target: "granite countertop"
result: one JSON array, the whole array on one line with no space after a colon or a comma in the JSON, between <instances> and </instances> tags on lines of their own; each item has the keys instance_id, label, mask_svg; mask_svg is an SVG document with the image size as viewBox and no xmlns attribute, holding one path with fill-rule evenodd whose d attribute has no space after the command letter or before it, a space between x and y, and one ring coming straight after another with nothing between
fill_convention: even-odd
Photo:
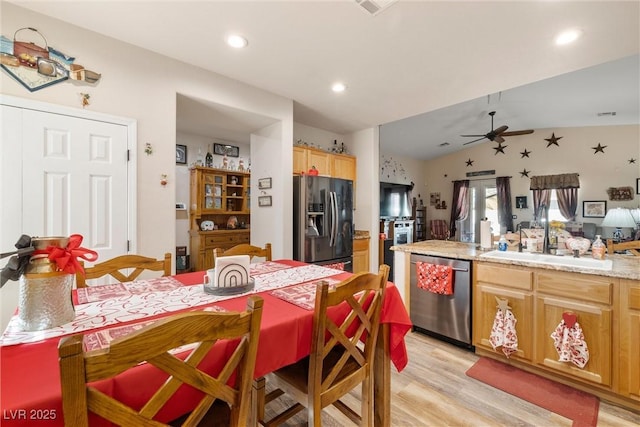
<instances>
[{"instance_id":1,"label":"granite countertop","mask_svg":"<svg viewBox=\"0 0 640 427\"><path fill-rule=\"evenodd\" d=\"M355 232L353 238L354 240L363 239L368 239L370 238L370 234L369 231L365 230L355 230Z\"/></svg>"},{"instance_id":2,"label":"granite countertop","mask_svg":"<svg viewBox=\"0 0 640 427\"><path fill-rule=\"evenodd\" d=\"M391 250L427 255L504 264L515 265L537 268L557 270L610 277L622 278L636 280L640 280L640 257L621 255L607 255L607 259L611 259L613 263L612 270L607 270L591 269L583 267L577 267L560 265L532 263L525 260L517 260L486 258L480 256L487 251L481 250L476 243L467 243L439 240L429 240L408 244L391 246Z\"/></svg>"}]
</instances>

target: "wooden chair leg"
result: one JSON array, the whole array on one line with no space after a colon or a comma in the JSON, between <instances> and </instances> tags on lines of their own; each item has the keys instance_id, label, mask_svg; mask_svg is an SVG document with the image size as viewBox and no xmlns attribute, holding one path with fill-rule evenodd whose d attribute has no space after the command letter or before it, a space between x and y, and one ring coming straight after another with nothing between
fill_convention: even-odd
<instances>
[{"instance_id":1,"label":"wooden chair leg","mask_svg":"<svg viewBox=\"0 0 640 427\"><path fill-rule=\"evenodd\" d=\"M266 382L264 377L261 377L253 381L252 391L251 395L252 403L250 425L255 427L260 425L264 421L265 401L265 388Z\"/></svg>"}]
</instances>

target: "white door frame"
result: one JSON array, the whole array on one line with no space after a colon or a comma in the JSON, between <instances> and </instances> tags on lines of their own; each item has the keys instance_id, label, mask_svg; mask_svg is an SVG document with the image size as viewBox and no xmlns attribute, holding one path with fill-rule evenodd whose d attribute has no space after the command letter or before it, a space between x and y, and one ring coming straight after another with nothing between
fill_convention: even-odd
<instances>
[{"instance_id":1,"label":"white door frame","mask_svg":"<svg viewBox=\"0 0 640 427\"><path fill-rule=\"evenodd\" d=\"M137 253L137 123L135 119L116 116L53 104L0 94L0 105L5 105L13 107L69 116L78 118L105 122L125 126L127 130L127 146L129 153L127 188L128 192L128 199L127 238L129 242L129 252ZM7 167L13 160L4 158L7 154L11 155L11 148L2 143L0 157L2 161L0 168L0 177L3 183L3 187L16 179L14 173L21 172L21 166L11 167L9 171ZM14 158L13 163L19 160ZM0 194L5 193L3 188Z\"/></svg>"}]
</instances>

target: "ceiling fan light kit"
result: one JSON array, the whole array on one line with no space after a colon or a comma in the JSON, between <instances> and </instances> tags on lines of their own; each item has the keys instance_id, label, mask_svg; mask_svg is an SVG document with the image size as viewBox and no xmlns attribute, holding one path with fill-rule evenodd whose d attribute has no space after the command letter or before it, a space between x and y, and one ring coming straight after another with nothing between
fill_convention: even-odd
<instances>
[{"instance_id":1,"label":"ceiling fan light kit","mask_svg":"<svg viewBox=\"0 0 640 427\"><path fill-rule=\"evenodd\" d=\"M485 134L471 135L460 135L463 137L471 137L478 138L467 142L462 145L467 145L484 139L488 139L492 141L500 143L505 142L504 137L521 135L530 134L534 132L532 129L506 132L509 126L503 125L494 130L494 122L493 120L496 113L497 112L493 111L489 113L491 120L491 131Z\"/></svg>"}]
</instances>

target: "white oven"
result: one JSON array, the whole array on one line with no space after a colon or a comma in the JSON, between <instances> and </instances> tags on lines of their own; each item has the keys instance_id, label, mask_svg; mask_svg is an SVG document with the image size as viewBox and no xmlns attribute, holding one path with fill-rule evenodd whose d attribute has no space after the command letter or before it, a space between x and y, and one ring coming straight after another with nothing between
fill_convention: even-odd
<instances>
[{"instance_id":1,"label":"white oven","mask_svg":"<svg viewBox=\"0 0 640 427\"><path fill-rule=\"evenodd\" d=\"M394 245L398 245L402 244L413 243L414 220L396 220L394 223Z\"/></svg>"}]
</instances>

